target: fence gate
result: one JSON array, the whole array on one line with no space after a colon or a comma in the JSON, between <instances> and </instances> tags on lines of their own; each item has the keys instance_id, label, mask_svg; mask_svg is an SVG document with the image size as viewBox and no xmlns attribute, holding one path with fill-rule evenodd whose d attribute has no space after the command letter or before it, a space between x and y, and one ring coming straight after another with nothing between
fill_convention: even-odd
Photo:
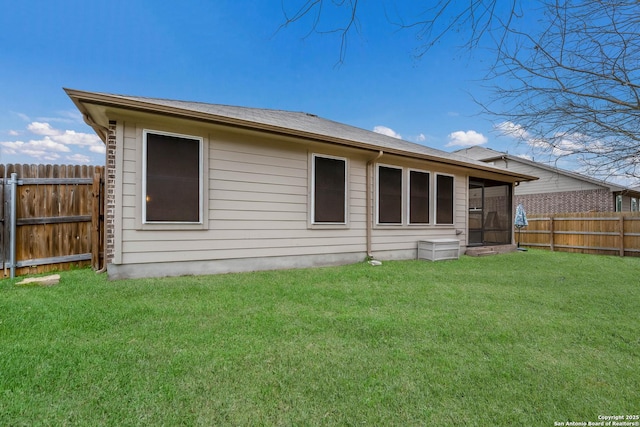
<instances>
[{"instance_id":1,"label":"fence gate","mask_svg":"<svg viewBox=\"0 0 640 427\"><path fill-rule=\"evenodd\" d=\"M103 211L98 205L102 199L103 188L102 167L91 166L41 165L0 165L0 219L1 223L0 258L5 277L67 269L73 265L81 266L90 264L96 268L100 266L102 250ZM11 175L16 174L18 185L12 184Z\"/></svg>"}]
</instances>

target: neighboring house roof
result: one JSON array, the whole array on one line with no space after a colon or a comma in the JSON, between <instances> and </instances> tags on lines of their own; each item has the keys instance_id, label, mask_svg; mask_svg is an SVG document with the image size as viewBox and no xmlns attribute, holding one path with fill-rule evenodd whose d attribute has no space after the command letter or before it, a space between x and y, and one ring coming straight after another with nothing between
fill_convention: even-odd
<instances>
[{"instance_id":1,"label":"neighboring house roof","mask_svg":"<svg viewBox=\"0 0 640 427\"><path fill-rule=\"evenodd\" d=\"M530 160L522 157L511 155L507 153L498 151L484 147L476 146L455 151L454 153L468 157L483 162L491 162L497 160L507 160L519 162L533 167L549 171L561 175L576 179L605 188L614 193L638 193L634 196L640 196L640 188L630 188L605 181L592 178L582 174L566 170Z\"/></svg>"},{"instance_id":2,"label":"neighboring house roof","mask_svg":"<svg viewBox=\"0 0 640 427\"><path fill-rule=\"evenodd\" d=\"M242 107L144 97L119 95L64 89L68 95L83 114L86 121L105 142L108 123L107 111L124 109L173 116L284 135L297 137L336 144L422 159L498 174L512 181L526 181L538 179L536 177L497 167L456 154L435 149L322 118L310 113Z\"/></svg>"}]
</instances>

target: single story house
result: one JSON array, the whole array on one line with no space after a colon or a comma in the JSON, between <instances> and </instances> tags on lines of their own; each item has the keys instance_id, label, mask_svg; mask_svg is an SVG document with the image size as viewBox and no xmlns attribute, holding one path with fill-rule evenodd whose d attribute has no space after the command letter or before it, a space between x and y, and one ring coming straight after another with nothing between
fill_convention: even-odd
<instances>
[{"instance_id":1,"label":"single story house","mask_svg":"<svg viewBox=\"0 0 640 427\"><path fill-rule=\"evenodd\" d=\"M468 246L488 243L512 245L512 186L536 177L321 118L313 114L129 96L64 89L89 124L106 144L105 257L109 278L204 274L353 263L372 257L382 260L417 258L418 241L429 239L453 239L463 254ZM485 233L485 221L476 219L483 209L492 213Z\"/></svg>"},{"instance_id":2,"label":"single story house","mask_svg":"<svg viewBox=\"0 0 640 427\"><path fill-rule=\"evenodd\" d=\"M515 204L523 203L528 214L550 214L576 212L619 212L638 211L638 202L640 198L640 191L622 186L595 179L587 176L484 147L476 146L456 151L456 154L462 155L516 172L538 176L539 180L523 182L515 188Z\"/></svg>"}]
</instances>

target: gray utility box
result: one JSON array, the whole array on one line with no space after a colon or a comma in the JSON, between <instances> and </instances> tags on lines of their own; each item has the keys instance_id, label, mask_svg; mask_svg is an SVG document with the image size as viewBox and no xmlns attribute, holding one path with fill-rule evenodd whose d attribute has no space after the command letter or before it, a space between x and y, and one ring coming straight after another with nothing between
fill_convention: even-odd
<instances>
[{"instance_id":1,"label":"gray utility box","mask_svg":"<svg viewBox=\"0 0 640 427\"><path fill-rule=\"evenodd\" d=\"M423 240L418 242L418 259L423 259L433 261L455 259L459 259L460 249L460 242L456 239L446 239L437 239Z\"/></svg>"}]
</instances>

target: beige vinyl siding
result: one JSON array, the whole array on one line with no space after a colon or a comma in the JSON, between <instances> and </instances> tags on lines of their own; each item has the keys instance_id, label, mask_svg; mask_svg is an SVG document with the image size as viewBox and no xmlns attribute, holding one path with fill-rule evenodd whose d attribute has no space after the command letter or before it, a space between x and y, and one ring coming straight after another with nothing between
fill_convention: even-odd
<instances>
[{"instance_id":1,"label":"beige vinyl siding","mask_svg":"<svg viewBox=\"0 0 640 427\"><path fill-rule=\"evenodd\" d=\"M124 123L124 140L122 166L122 178L123 182L122 191L122 218L123 224L135 224L136 214L136 209L138 202L138 197L136 181L138 175L137 168L139 157L137 153L136 146L142 143L137 141L137 130L134 124Z\"/></svg>"},{"instance_id":2,"label":"beige vinyl siding","mask_svg":"<svg viewBox=\"0 0 640 427\"><path fill-rule=\"evenodd\" d=\"M512 159L505 161L495 161L494 165L507 168L512 171L539 177L537 181L523 182L515 188L515 195L525 195L545 193L550 193L601 189L604 187L592 183L531 165L525 164Z\"/></svg>"},{"instance_id":3,"label":"beige vinyl siding","mask_svg":"<svg viewBox=\"0 0 640 427\"><path fill-rule=\"evenodd\" d=\"M142 264L228 260L345 254L360 254L364 258L366 251L366 207L368 194L366 190L366 165L377 153L291 139L284 139L217 127L167 121L160 124L141 121L124 122L124 134L120 167L122 192L119 223L116 227L120 239L114 264ZM204 215L206 222L204 229L184 230L168 227L146 227L141 223L142 183L142 129L179 133L203 138L206 157ZM372 252L381 259L408 258L416 257L417 241L432 238L458 238L464 245L467 216L467 175L463 169L445 167L437 163L386 156L383 161L403 168L403 187L407 185L407 175L410 168L431 172L430 225L408 225L406 191L403 191L403 224L398 226L372 226ZM347 158L347 225L319 226L310 223L309 201L310 163L312 153ZM435 177L437 173L454 175L454 225L435 225ZM459 236L455 230L464 231Z\"/></svg>"},{"instance_id":4,"label":"beige vinyl siding","mask_svg":"<svg viewBox=\"0 0 640 427\"><path fill-rule=\"evenodd\" d=\"M216 140L210 149L209 192L210 227L215 227L215 223L232 220L262 224L266 222L293 222L294 228L306 228L307 210L307 164L306 151L300 150L296 153L276 146L271 150L264 146L254 146L244 143ZM214 189L218 182L224 182L230 189L223 191ZM271 185L267 191L259 190L258 186ZM247 183L257 187L248 188Z\"/></svg>"},{"instance_id":5,"label":"beige vinyl siding","mask_svg":"<svg viewBox=\"0 0 640 427\"><path fill-rule=\"evenodd\" d=\"M286 239L274 237L258 239L260 238L250 237L252 251L260 249L295 249L303 247L308 250L314 247L319 251L314 253L323 253L322 246L317 244L318 239L326 240L336 247L352 245L354 241L353 237L345 236L334 236L330 238L324 237L303 237L297 238L289 237ZM186 241L170 241L173 249L171 254L195 252L226 251L235 251L239 254L246 249L246 239L238 239L236 235L228 239L198 239ZM130 243L130 248L131 252L139 252L143 251L152 253L167 252L162 249L163 240L156 240L153 242L159 246L152 249L148 248L148 241L135 241ZM293 254L288 252L284 253L279 253L279 255L288 255ZM216 259L229 257L219 255ZM301 253L294 253L298 255Z\"/></svg>"},{"instance_id":6,"label":"beige vinyl siding","mask_svg":"<svg viewBox=\"0 0 640 427\"><path fill-rule=\"evenodd\" d=\"M141 230L136 218L140 208L140 181L141 168L136 161L140 156L141 142L135 138L125 138L122 210L122 264L217 260L242 258L314 255L366 251L365 230L365 158L338 151L330 146L310 146L299 141L286 142L257 135L198 128L192 133L181 128L148 126L144 123L127 123L127 135L134 135L142 128L207 137L208 170L204 172L208 187L205 203L208 213L207 230ZM344 155L348 160L348 202L349 228L310 229L308 225L308 168L310 152Z\"/></svg>"}]
</instances>

